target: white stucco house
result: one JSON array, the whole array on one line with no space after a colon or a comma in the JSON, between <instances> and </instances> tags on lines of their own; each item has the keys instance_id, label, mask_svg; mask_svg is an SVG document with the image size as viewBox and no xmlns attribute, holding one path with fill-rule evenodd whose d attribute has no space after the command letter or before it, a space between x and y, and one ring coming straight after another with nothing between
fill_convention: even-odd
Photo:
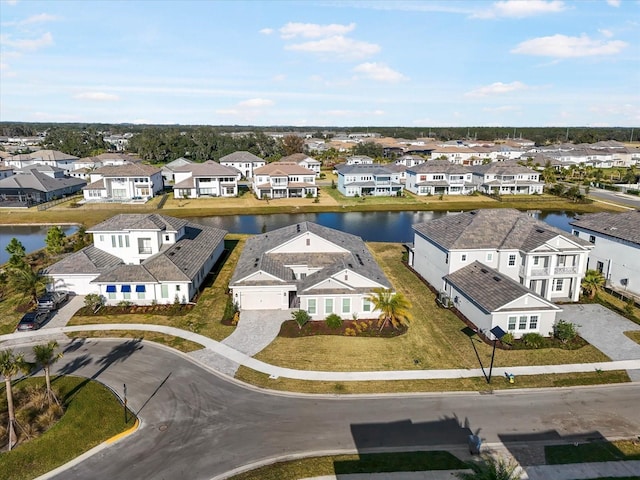
<instances>
[{"instance_id":1,"label":"white stucco house","mask_svg":"<svg viewBox=\"0 0 640 480\"><path fill-rule=\"evenodd\" d=\"M240 178L240 172L234 168L224 166L211 160L201 163L192 163L176 167L173 170L175 182L173 188L175 198L225 197L235 197L238 193L238 181Z\"/></svg>"},{"instance_id":2,"label":"white stucco house","mask_svg":"<svg viewBox=\"0 0 640 480\"><path fill-rule=\"evenodd\" d=\"M374 159L366 155L354 155L346 158L345 163L347 165L370 165L374 163Z\"/></svg>"},{"instance_id":3,"label":"white stucco house","mask_svg":"<svg viewBox=\"0 0 640 480\"><path fill-rule=\"evenodd\" d=\"M65 290L78 294L102 294L110 305L124 301L143 305L155 302L161 304L173 303L176 299L183 303L191 301L209 273L224 251L224 239L226 231L176 218L157 214L119 214L87 230L93 237L93 244L67 256L58 262L44 269L43 273L53 280L51 288L55 290Z\"/></svg>"},{"instance_id":4,"label":"white stucco house","mask_svg":"<svg viewBox=\"0 0 640 480\"><path fill-rule=\"evenodd\" d=\"M402 192L404 187L401 181L401 173L398 166L392 165L389 166L376 164L348 164L341 166L337 173L338 177L337 188L339 192L348 197L372 195L375 196L395 196Z\"/></svg>"},{"instance_id":5,"label":"white stucco house","mask_svg":"<svg viewBox=\"0 0 640 480\"><path fill-rule=\"evenodd\" d=\"M315 172L317 178L321 172L321 162L303 153L296 153L282 158L277 162L283 162L288 163L293 162L299 165Z\"/></svg>"},{"instance_id":6,"label":"white stucco house","mask_svg":"<svg viewBox=\"0 0 640 480\"><path fill-rule=\"evenodd\" d=\"M636 210L619 213L612 213L606 212L584 215L571 223L573 234L577 237L590 242L593 246L588 261L588 268L600 271L604 276L608 285L620 290L626 290L640 297L640 211Z\"/></svg>"},{"instance_id":7,"label":"white stucco house","mask_svg":"<svg viewBox=\"0 0 640 480\"><path fill-rule=\"evenodd\" d=\"M442 217L414 225L414 242L409 251L409 264L437 290L442 291L444 287L444 277L476 261L516 281L548 301L578 301L582 280L587 267L587 257L594 246L587 241L551 226L515 209L482 209Z\"/></svg>"},{"instance_id":8,"label":"white stucco house","mask_svg":"<svg viewBox=\"0 0 640 480\"><path fill-rule=\"evenodd\" d=\"M222 157L219 159L219 163L224 166L232 167L238 170L245 179L252 179L254 170L263 167L268 163L265 160L247 151L238 151Z\"/></svg>"},{"instance_id":9,"label":"white stucco house","mask_svg":"<svg viewBox=\"0 0 640 480\"><path fill-rule=\"evenodd\" d=\"M233 299L241 310L269 309L273 310L302 309L307 311L313 320L323 320L333 312L345 319L357 318L364 319L377 318L379 314L366 298L377 288L392 289L391 284L382 271L361 238L356 236L308 222L303 222L252 237L247 240L229 285Z\"/></svg>"},{"instance_id":10,"label":"white stucco house","mask_svg":"<svg viewBox=\"0 0 640 480\"><path fill-rule=\"evenodd\" d=\"M263 167L254 170L252 182L252 189L258 199L270 199L300 197L317 197L318 191L318 187L315 183L316 179L316 173L312 170L301 166L293 162L274 162Z\"/></svg>"},{"instance_id":11,"label":"white stucco house","mask_svg":"<svg viewBox=\"0 0 640 480\"><path fill-rule=\"evenodd\" d=\"M454 164L447 160L430 160L426 162L412 167L407 168L406 177L406 189L414 194L422 196L427 195L462 195L472 193L476 188L472 181L472 174L469 168L458 164Z\"/></svg>"},{"instance_id":12,"label":"white stucco house","mask_svg":"<svg viewBox=\"0 0 640 480\"><path fill-rule=\"evenodd\" d=\"M485 193L502 194L542 194L544 190L544 181L540 180L541 173L531 168L521 165L514 161L505 161L469 167L473 173L472 180L478 190Z\"/></svg>"},{"instance_id":13,"label":"white stucco house","mask_svg":"<svg viewBox=\"0 0 640 480\"><path fill-rule=\"evenodd\" d=\"M516 339L527 333L538 333L545 336L551 336L561 308L505 275L475 260L470 264L444 276L444 291L454 306L486 336L492 338L491 329L499 325L505 332L510 332Z\"/></svg>"},{"instance_id":14,"label":"white stucco house","mask_svg":"<svg viewBox=\"0 0 640 480\"><path fill-rule=\"evenodd\" d=\"M5 158L5 165L19 169L35 165L46 165L59 168L63 170L67 173L73 169L74 162L80 158L63 152L55 150L40 150L26 154L18 154Z\"/></svg>"},{"instance_id":15,"label":"white stucco house","mask_svg":"<svg viewBox=\"0 0 640 480\"><path fill-rule=\"evenodd\" d=\"M138 163L131 163L117 166L104 166L90 172L89 184L83 188L83 192L85 201L114 201L125 202L137 199L147 200L152 198L164 188L163 181L160 169L149 165Z\"/></svg>"},{"instance_id":16,"label":"white stucco house","mask_svg":"<svg viewBox=\"0 0 640 480\"><path fill-rule=\"evenodd\" d=\"M175 174L174 170L178 167L181 167L195 163L190 160L183 157L180 157L162 166L161 172L163 179L165 185L173 184L175 181Z\"/></svg>"}]
</instances>

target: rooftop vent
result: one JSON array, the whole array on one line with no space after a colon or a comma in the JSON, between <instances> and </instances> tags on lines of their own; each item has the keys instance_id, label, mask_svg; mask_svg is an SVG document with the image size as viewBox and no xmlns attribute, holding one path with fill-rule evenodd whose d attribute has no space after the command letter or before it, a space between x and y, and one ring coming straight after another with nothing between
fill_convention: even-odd
<instances>
[{"instance_id":1,"label":"rooftop vent","mask_svg":"<svg viewBox=\"0 0 640 480\"><path fill-rule=\"evenodd\" d=\"M364 266L364 264L359 254L357 253L355 254L356 260L357 260L359 264Z\"/></svg>"},{"instance_id":2,"label":"rooftop vent","mask_svg":"<svg viewBox=\"0 0 640 480\"><path fill-rule=\"evenodd\" d=\"M497 276L494 276L493 278L496 282L500 282L501 280L501 278Z\"/></svg>"},{"instance_id":3,"label":"rooftop vent","mask_svg":"<svg viewBox=\"0 0 640 480\"><path fill-rule=\"evenodd\" d=\"M300 232L301 230L300 224L297 224L296 227L297 232Z\"/></svg>"},{"instance_id":4,"label":"rooftop vent","mask_svg":"<svg viewBox=\"0 0 640 480\"><path fill-rule=\"evenodd\" d=\"M536 232L540 233L544 233L544 230L539 228L538 229L537 227Z\"/></svg>"},{"instance_id":5,"label":"rooftop vent","mask_svg":"<svg viewBox=\"0 0 640 480\"><path fill-rule=\"evenodd\" d=\"M480 269L480 270L482 273L487 274L488 272L489 271L483 268Z\"/></svg>"}]
</instances>

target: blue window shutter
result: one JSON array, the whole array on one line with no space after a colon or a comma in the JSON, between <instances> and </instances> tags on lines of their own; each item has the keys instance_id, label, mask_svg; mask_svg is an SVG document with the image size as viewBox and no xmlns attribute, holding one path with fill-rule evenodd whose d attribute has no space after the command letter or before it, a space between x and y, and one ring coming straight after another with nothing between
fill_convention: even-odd
<instances>
[{"instance_id":1,"label":"blue window shutter","mask_svg":"<svg viewBox=\"0 0 640 480\"><path fill-rule=\"evenodd\" d=\"M136 285L135 290L138 293L147 291L146 290L145 285Z\"/></svg>"},{"instance_id":2,"label":"blue window shutter","mask_svg":"<svg viewBox=\"0 0 640 480\"><path fill-rule=\"evenodd\" d=\"M114 285L107 285L106 290L107 293L115 293L116 291L116 286Z\"/></svg>"},{"instance_id":3,"label":"blue window shutter","mask_svg":"<svg viewBox=\"0 0 640 480\"><path fill-rule=\"evenodd\" d=\"M122 285L121 288L121 292L130 293L131 291L131 286L129 285Z\"/></svg>"}]
</instances>

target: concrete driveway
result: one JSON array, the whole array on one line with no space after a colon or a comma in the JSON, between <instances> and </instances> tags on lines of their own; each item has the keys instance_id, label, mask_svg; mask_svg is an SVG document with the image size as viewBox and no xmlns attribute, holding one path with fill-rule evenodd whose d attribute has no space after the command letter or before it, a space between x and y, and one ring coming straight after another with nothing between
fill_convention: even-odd
<instances>
[{"instance_id":1,"label":"concrete driveway","mask_svg":"<svg viewBox=\"0 0 640 480\"><path fill-rule=\"evenodd\" d=\"M42 327L43 329L60 327L64 327L78 310L84 306L84 295L70 295L68 301L54 313L53 317Z\"/></svg>"},{"instance_id":2,"label":"concrete driveway","mask_svg":"<svg viewBox=\"0 0 640 480\"><path fill-rule=\"evenodd\" d=\"M577 325L579 334L586 340L608 356L613 360L623 360L640 359L640 345L625 336L623 331L640 330L640 326L600 305L594 304L583 305L577 304L575 305L562 305L563 312L558 317Z\"/></svg>"}]
</instances>

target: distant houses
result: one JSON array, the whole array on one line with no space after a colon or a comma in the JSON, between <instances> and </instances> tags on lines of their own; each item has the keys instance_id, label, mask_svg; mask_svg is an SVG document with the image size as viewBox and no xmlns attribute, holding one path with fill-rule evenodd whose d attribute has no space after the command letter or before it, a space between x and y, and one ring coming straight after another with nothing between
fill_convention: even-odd
<instances>
[{"instance_id":1,"label":"distant houses","mask_svg":"<svg viewBox=\"0 0 640 480\"><path fill-rule=\"evenodd\" d=\"M31 164L22 168L11 169L13 174L0 179L0 201L6 203L18 206L29 206L53 200L77 193L86 185L86 181L66 176L63 169L45 164Z\"/></svg>"}]
</instances>

